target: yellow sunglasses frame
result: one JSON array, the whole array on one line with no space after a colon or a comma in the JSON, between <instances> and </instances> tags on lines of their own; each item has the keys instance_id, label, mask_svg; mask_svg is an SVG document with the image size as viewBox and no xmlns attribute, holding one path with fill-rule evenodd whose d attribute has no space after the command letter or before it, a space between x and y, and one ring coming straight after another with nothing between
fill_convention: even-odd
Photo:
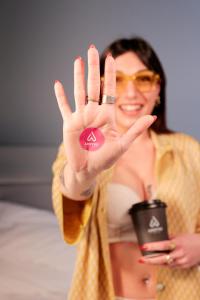
<instances>
[{"instance_id":1,"label":"yellow sunglasses frame","mask_svg":"<svg viewBox=\"0 0 200 300\"><path fill-rule=\"evenodd\" d=\"M149 75L150 73L152 76L152 86L154 86L156 84L160 83L161 79L160 80L160 75L156 73L155 72L148 69L144 69L146 70L142 70L130 75L126 74L121 71L117 71L116 74L116 78L117 80L117 76L121 76L126 83L129 81L131 81L135 83L138 76L144 74L144 75L147 74ZM104 77L101 77L102 84L104 81ZM136 83L136 88L138 88L137 84ZM117 82L116 80L116 84L118 84ZM150 90L145 90L148 91Z\"/></svg>"}]
</instances>

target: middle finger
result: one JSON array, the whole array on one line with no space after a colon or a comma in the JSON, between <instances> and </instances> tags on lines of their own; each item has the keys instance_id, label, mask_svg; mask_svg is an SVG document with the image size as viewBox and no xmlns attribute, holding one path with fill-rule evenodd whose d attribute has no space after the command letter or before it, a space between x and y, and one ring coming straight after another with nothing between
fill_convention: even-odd
<instances>
[{"instance_id":1,"label":"middle finger","mask_svg":"<svg viewBox=\"0 0 200 300\"><path fill-rule=\"evenodd\" d=\"M88 94L88 99L94 101L89 101L88 104L91 105L98 105L99 100L100 88L100 72L99 59L99 55L97 50L94 45L93 46L92 44L88 50L88 82L87 86Z\"/></svg>"},{"instance_id":2,"label":"middle finger","mask_svg":"<svg viewBox=\"0 0 200 300\"><path fill-rule=\"evenodd\" d=\"M158 242L154 242L143 244L144 245L140 246L141 250L150 251L160 250L161 251L166 251L164 250L169 251L174 250L176 248L176 244L172 241L174 240L166 240Z\"/></svg>"}]
</instances>

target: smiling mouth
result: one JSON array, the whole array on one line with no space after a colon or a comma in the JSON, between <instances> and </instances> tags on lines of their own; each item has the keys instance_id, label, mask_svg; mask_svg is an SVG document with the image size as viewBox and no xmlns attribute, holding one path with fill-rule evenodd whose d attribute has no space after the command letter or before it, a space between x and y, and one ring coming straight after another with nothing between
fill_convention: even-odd
<instances>
[{"instance_id":1,"label":"smiling mouth","mask_svg":"<svg viewBox=\"0 0 200 300\"><path fill-rule=\"evenodd\" d=\"M124 105L120 105L119 108L124 112L130 113L132 112L136 112L140 111L143 107L145 105L139 104L126 104L128 105L122 104Z\"/></svg>"}]
</instances>

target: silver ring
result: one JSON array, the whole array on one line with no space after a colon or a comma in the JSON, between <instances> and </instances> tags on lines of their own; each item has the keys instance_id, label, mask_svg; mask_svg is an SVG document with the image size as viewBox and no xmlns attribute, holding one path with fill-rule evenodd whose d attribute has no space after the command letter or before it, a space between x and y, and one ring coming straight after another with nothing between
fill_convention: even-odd
<instances>
[{"instance_id":1,"label":"silver ring","mask_svg":"<svg viewBox=\"0 0 200 300\"><path fill-rule=\"evenodd\" d=\"M114 104L116 99L116 97L107 95L103 95L102 100L102 104Z\"/></svg>"},{"instance_id":2,"label":"silver ring","mask_svg":"<svg viewBox=\"0 0 200 300\"><path fill-rule=\"evenodd\" d=\"M165 263L169 265L175 260L173 259L169 254L165 256Z\"/></svg>"}]
</instances>

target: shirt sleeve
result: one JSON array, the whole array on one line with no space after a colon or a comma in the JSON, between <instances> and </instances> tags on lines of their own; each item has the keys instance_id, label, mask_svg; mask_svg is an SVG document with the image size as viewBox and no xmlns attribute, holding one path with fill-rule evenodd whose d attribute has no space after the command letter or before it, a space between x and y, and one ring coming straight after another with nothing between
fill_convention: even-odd
<instances>
[{"instance_id":1,"label":"shirt sleeve","mask_svg":"<svg viewBox=\"0 0 200 300\"><path fill-rule=\"evenodd\" d=\"M69 244L77 244L81 238L82 234L91 214L92 206L92 197L86 200L82 201L78 201L70 199L63 195L60 190L60 173L64 165L68 161L65 155L63 143L59 148L57 156L52 168L53 172L52 194L53 208L59 224L64 240Z\"/></svg>"}]
</instances>

